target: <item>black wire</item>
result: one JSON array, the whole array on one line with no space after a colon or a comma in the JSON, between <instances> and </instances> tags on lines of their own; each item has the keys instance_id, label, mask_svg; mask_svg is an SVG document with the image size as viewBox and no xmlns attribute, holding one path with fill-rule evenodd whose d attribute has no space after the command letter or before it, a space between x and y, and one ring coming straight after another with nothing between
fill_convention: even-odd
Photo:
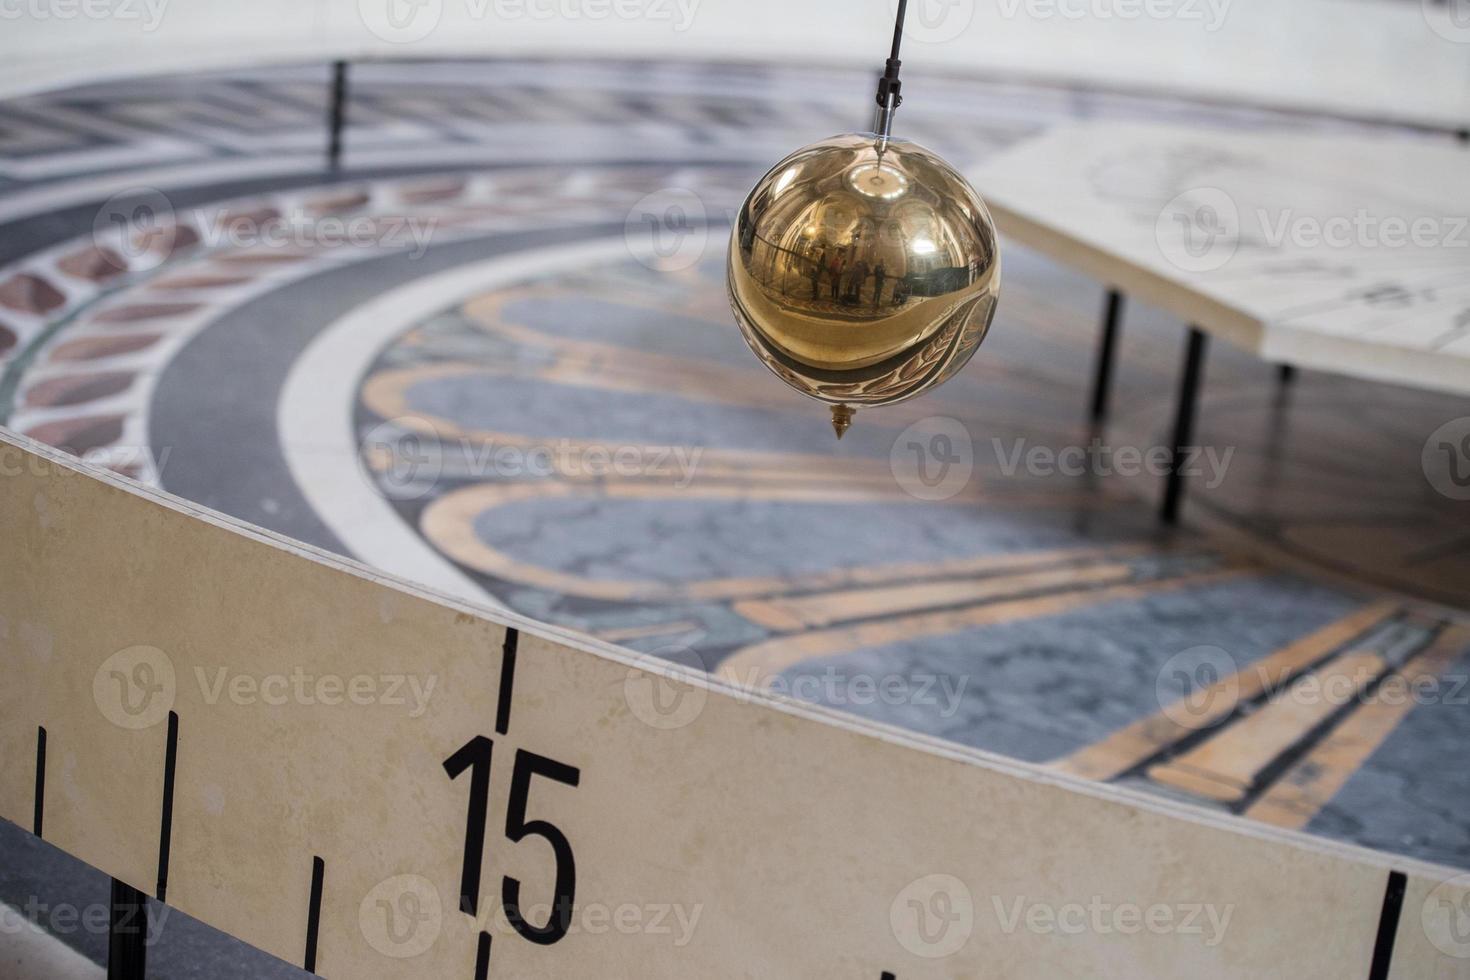
<instances>
[{"instance_id":1,"label":"black wire","mask_svg":"<svg viewBox=\"0 0 1470 980\"><path fill-rule=\"evenodd\" d=\"M899 60L900 51L906 17L906 9L908 0L899 0L897 11L894 34L890 59Z\"/></svg>"},{"instance_id":2,"label":"black wire","mask_svg":"<svg viewBox=\"0 0 1470 980\"><path fill-rule=\"evenodd\" d=\"M876 101L879 106L886 108L891 104L896 109L902 102L900 74L901 61L899 57L906 16L907 0L899 0L898 4L892 49L883 74L879 79Z\"/></svg>"}]
</instances>

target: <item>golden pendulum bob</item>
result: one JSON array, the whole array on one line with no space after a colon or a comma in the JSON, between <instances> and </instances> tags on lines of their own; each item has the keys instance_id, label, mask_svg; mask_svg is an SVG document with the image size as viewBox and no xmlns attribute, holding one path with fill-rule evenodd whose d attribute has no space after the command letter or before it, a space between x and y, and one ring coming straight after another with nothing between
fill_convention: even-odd
<instances>
[{"instance_id":1,"label":"golden pendulum bob","mask_svg":"<svg viewBox=\"0 0 1470 980\"><path fill-rule=\"evenodd\" d=\"M730 302L745 340L764 365L794 389L832 405L832 425L840 439L851 424L856 408L891 404L916 396L953 376L971 357L990 327L999 293L1000 263L994 224L981 198L966 180L937 155L917 144L886 135L898 103L896 43L885 87L880 84L878 133L839 135L802 148L781 161L754 186L735 219L728 256L727 281Z\"/></svg>"}]
</instances>

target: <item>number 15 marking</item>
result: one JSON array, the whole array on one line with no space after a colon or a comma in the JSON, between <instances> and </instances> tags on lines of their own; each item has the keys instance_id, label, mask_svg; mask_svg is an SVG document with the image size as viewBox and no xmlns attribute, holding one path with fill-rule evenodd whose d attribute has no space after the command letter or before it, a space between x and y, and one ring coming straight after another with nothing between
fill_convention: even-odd
<instances>
[{"instance_id":1,"label":"number 15 marking","mask_svg":"<svg viewBox=\"0 0 1470 980\"><path fill-rule=\"evenodd\" d=\"M576 788L581 775L578 769L525 750L516 751L504 836L514 844L537 835L551 845L556 862L553 908L546 924L538 928L527 920L521 910L521 881L506 875L502 883L502 904L510 924L523 938L540 945L552 945L566 936L572 922L576 879L574 854L570 842L560 829L546 820L526 820L531 780L537 775ZM477 735L442 763L450 779L456 779L468 768L471 774L459 907L468 915L477 917L486 828L493 743L489 738Z\"/></svg>"}]
</instances>

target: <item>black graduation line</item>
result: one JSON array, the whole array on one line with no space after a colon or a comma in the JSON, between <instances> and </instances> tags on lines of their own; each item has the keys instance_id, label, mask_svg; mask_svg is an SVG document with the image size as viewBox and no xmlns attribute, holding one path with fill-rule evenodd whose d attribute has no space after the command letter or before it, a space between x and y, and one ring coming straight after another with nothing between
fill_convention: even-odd
<instances>
[{"instance_id":1,"label":"black graduation line","mask_svg":"<svg viewBox=\"0 0 1470 980\"><path fill-rule=\"evenodd\" d=\"M161 818L156 897L159 902L165 902L171 844L171 827L173 811L179 720L176 712L170 711L168 717L167 740Z\"/></svg>"},{"instance_id":2,"label":"black graduation line","mask_svg":"<svg viewBox=\"0 0 1470 980\"><path fill-rule=\"evenodd\" d=\"M503 650L496 725L496 732L501 735L508 734L519 634L516 628L507 628Z\"/></svg>"},{"instance_id":3,"label":"black graduation line","mask_svg":"<svg viewBox=\"0 0 1470 980\"><path fill-rule=\"evenodd\" d=\"M1389 876L1380 919L1374 954L1368 980L1388 980L1406 889L1407 879L1405 873L1394 871Z\"/></svg>"},{"instance_id":4,"label":"black graduation line","mask_svg":"<svg viewBox=\"0 0 1470 980\"><path fill-rule=\"evenodd\" d=\"M107 966L108 980L146 980L147 973L148 921L147 905L148 899L145 894L122 881L114 878L111 883L110 915Z\"/></svg>"},{"instance_id":5,"label":"black graduation line","mask_svg":"<svg viewBox=\"0 0 1470 980\"><path fill-rule=\"evenodd\" d=\"M324 877L324 860L314 855L304 962L304 970L315 974Z\"/></svg>"},{"instance_id":6,"label":"black graduation line","mask_svg":"<svg viewBox=\"0 0 1470 980\"><path fill-rule=\"evenodd\" d=\"M42 837L46 759L47 733L45 728L38 726L35 786L34 792L33 833L37 838Z\"/></svg>"},{"instance_id":7,"label":"black graduation line","mask_svg":"<svg viewBox=\"0 0 1470 980\"><path fill-rule=\"evenodd\" d=\"M481 932L479 936L475 972L475 980L487 980L490 960L491 942L491 935L487 932Z\"/></svg>"},{"instance_id":8,"label":"black graduation line","mask_svg":"<svg viewBox=\"0 0 1470 980\"><path fill-rule=\"evenodd\" d=\"M332 63L332 76L330 90L328 113L328 138L327 159L329 170L336 171L340 167L343 145L343 135L347 121L348 75L348 62L339 60Z\"/></svg>"}]
</instances>

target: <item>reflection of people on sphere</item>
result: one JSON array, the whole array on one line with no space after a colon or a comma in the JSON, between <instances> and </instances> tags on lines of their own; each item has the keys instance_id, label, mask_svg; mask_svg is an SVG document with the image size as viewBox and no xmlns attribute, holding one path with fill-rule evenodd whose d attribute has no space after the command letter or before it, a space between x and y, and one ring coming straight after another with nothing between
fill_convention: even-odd
<instances>
[{"instance_id":1,"label":"reflection of people on sphere","mask_svg":"<svg viewBox=\"0 0 1470 980\"><path fill-rule=\"evenodd\" d=\"M849 279L848 293L846 298L847 304L854 305L860 303L861 291L869 276L869 267L867 261L859 257L853 264L852 270Z\"/></svg>"}]
</instances>

